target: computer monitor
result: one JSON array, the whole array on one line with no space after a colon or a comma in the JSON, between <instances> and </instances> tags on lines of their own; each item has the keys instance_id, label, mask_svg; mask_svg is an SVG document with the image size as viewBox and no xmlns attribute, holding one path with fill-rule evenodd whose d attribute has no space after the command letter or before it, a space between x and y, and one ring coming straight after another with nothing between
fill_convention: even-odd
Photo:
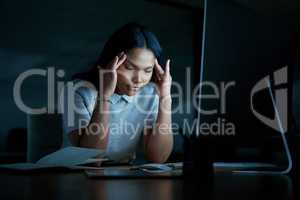
<instances>
[{"instance_id":1,"label":"computer monitor","mask_svg":"<svg viewBox=\"0 0 300 200\"><path fill-rule=\"evenodd\" d=\"M201 84L198 114L198 130L196 134L201 138L209 138L210 145L214 145L214 160L223 161L253 161L276 162L274 156L280 157L283 147L279 129L268 87L264 80L269 79L283 125L286 135L291 123L291 115L292 75L293 67L291 60L294 36L293 31L285 19L275 15L266 15L232 1L208 0L205 6L205 17L203 37L202 60L199 84Z\"/></svg>"}]
</instances>

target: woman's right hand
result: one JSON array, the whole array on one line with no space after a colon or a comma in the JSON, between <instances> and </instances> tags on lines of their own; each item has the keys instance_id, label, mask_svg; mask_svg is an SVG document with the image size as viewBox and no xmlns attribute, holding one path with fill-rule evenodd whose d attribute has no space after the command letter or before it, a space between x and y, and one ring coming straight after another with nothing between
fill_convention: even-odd
<instances>
[{"instance_id":1,"label":"woman's right hand","mask_svg":"<svg viewBox=\"0 0 300 200\"><path fill-rule=\"evenodd\" d=\"M115 91L117 83L117 69L121 66L119 65L123 64L127 57L125 53L123 52L116 56L114 58L105 68L98 66L99 72L99 79L101 82L99 89L100 95L101 98L108 99Z\"/></svg>"}]
</instances>

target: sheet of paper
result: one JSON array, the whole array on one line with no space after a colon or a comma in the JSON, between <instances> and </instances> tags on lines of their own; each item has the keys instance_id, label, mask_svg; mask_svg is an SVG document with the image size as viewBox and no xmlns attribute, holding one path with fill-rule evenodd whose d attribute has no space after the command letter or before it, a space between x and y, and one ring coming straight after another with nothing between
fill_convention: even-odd
<instances>
[{"instance_id":1,"label":"sheet of paper","mask_svg":"<svg viewBox=\"0 0 300 200\"><path fill-rule=\"evenodd\" d=\"M62 167L70 169L95 169L92 167L82 166L78 166L78 165L91 163L96 162L101 158L105 158L105 151L97 149L86 148L72 147L66 147L48 155L42 158L35 163L20 163L6 164L2 164L1 163L0 168L5 169L17 170L26 171L41 169L52 168ZM96 159L91 159L93 158L98 158Z\"/></svg>"},{"instance_id":2,"label":"sheet of paper","mask_svg":"<svg viewBox=\"0 0 300 200\"><path fill-rule=\"evenodd\" d=\"M23 171L31 171L43 169L61 168L63 168L71 170L97 170L101 169L101 167L97 167L81 166L54 166L44 165L33 163L15 163L11 164L2 164L0 165L0 169Z\"/></svg>"},{"instance_id":3,"label":"sheet of paper","mask_svg":"<svg viewBox=\"0 0 300 200\"><path fill-rule=\"evenodd\" d=\"M1 163L0 168L5 169L18 170L25 171L39 169L47 168L51 168L50 166L38 165L40 164L32 163L15 163L11 164L2 164Z\"/></svg>"},{"instance_id":4,"label":"sheet of paper","mask_svg":"<svg viewBox=\"0 0 300 200\"><path fill-rule=\"evenodd\" d=\"M138 166L139 169L149 173L163 173L167 172L172 171L172 168L170 167L165 164L151 163L147 164L145 164Z\"/></svg>"},{"instance_id":5,"label":"sheet of paper","mask_svg":"<svg viewBox=\"0 0 300 200\"><path fill-rule=\"evenodd\" d=\"M89 160L91 158L96 158L104 157L105 155L105 151L98 149L85 148L75 147L66 147L46 156L42 158L36 162L38 164L51 166L55 165L56 166L73 166L83 164L90 163Z\"/></svg>"}]
</instances>

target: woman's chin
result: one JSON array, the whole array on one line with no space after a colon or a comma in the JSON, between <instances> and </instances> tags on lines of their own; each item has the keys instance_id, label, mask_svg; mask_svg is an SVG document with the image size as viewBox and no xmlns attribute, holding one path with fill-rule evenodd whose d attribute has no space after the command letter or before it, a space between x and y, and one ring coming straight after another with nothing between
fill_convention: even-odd
<instances>
[{"instance_id":1,"label":"woman's chin","mask_svg":"<svg viewBox=\"0 0 300 200\"><path fill-rule=\"evenodd\" d=\"M131 90L127 92L126 95L129 96L133 96L137 94L137 91L133 91Z\"/></svg>"},{"instance_id":2,"label":"woman's chin","mask_svg":"<svg viewBox=\"0 0 300 200\"><path fill-rule=\"evenodd\" d=\"M133 96L137 94L140 89L141 88L127 88L121 91L120 90L116 93L120 94L123 94L129 96Z\"/></svg>"},{"instance_id":3,"label":"woman's chin","mask_svg":"<svg viewBox=\"0 0 300 200\"><path fill-rule=\"evenodd\" d=\"M129 88L126 92L126 95L131 96L133 96L137 94L139 90L140 89L133 89Z\"/></svg>"}]
</instances>

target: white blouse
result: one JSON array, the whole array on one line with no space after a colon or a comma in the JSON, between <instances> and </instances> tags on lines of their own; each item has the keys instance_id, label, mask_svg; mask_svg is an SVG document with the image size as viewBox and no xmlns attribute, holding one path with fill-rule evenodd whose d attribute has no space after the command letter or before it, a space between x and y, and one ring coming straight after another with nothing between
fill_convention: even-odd
<instances>
[{"instance_id":1,"label":"white blouse","mask_svg":"<svg viewBox=\"0 0 300 200\"><path fill-rule=\"evenodd\" d=\"M131 160L135 158L135 153L142 137L144 126L150 127L156 122L158 111L159 99L155 89L154 83L150 82L138 91L136 95L132 96L113 94L109 100L109 126L108 145L106 151L108 157L113 160ZM64 136L63 137L63 147L70 146L71 144L67 136L73 130L86 127L91 119L96 101L98 91L88 81L76 80L75 81L69 82L63 87L61 92L59 109L62 114Z\"/></svg>"}]
</instances>

